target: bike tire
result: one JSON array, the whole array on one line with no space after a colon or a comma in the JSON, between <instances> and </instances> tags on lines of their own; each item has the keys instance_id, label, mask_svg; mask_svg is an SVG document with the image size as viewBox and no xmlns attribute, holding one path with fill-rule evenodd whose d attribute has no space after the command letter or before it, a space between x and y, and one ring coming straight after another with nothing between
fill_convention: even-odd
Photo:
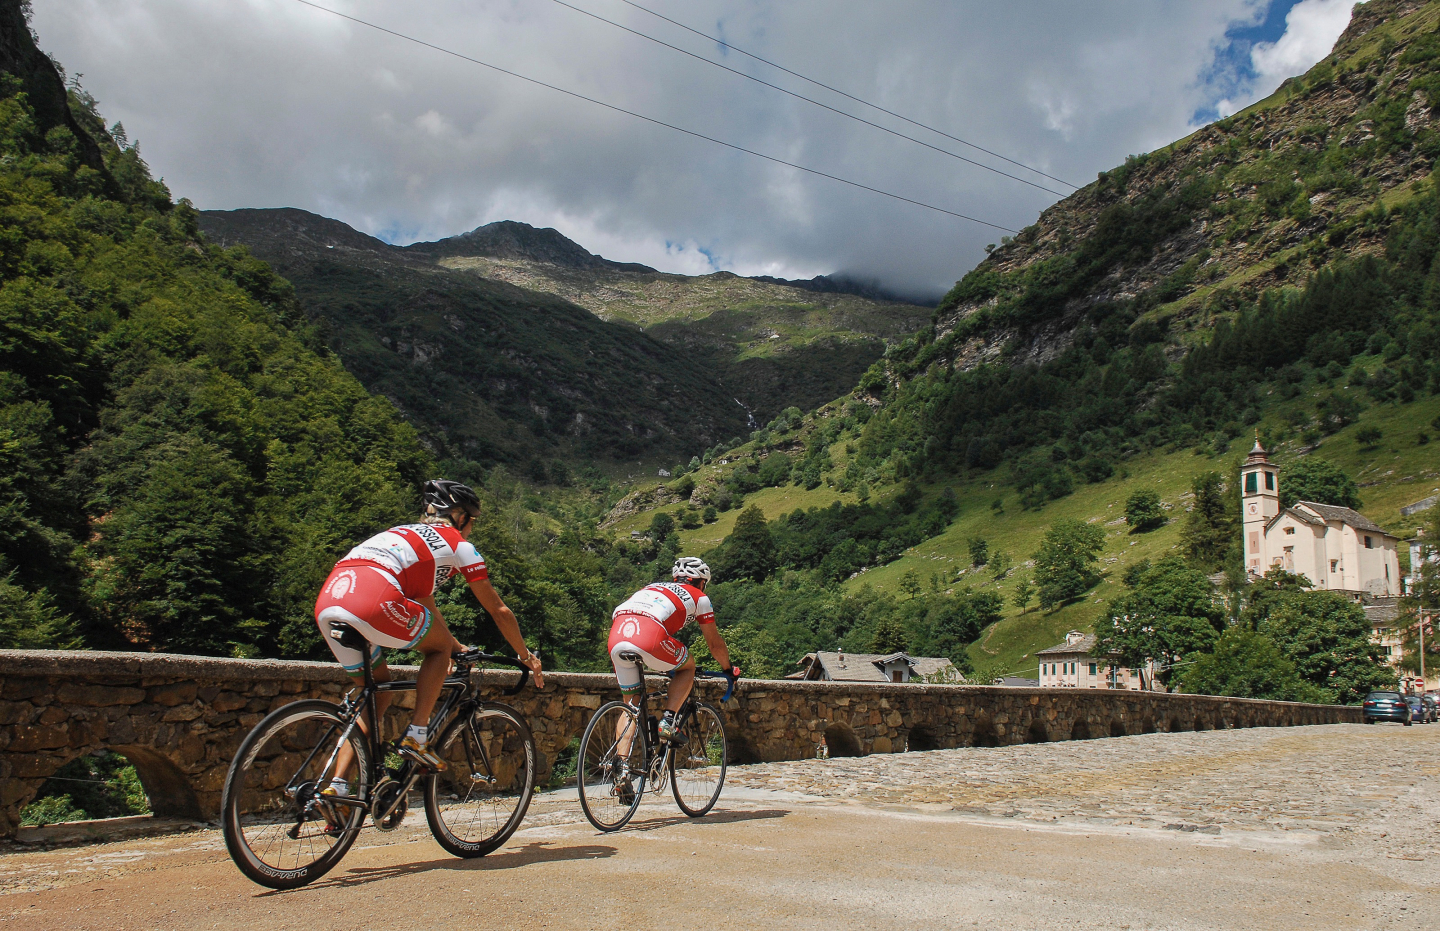
<instances>
[{"instance_id":1,"label":"bike tire","mask_svg":"<svg viewBox=\"0 0 1440 931\"><path fill-rule=\"evenodd\" d=\"M485 702L455 717L445 728L434 746L449 765L444 772L431 774L424 779L425 812L431 832L441 846L454 855L466 858L480 857L502 846L522 823L533 795L536 777L536 745L528 724L514 708L501 703Z\"/></svg>"},{"instance_id":2,"label":"bike tire","mask_svg":"<svg viewBox=\"0 0 1440 931\"><path fill-rule=\"evenodd\" d=\"M333 748L321 746L321 742L337 741L344 728L339 705L311 698L283 706L262 719L243 740L229 768L222 791L222 831L229 854L243 874L256 883L273 889L291 889L310 884L333 868L353 845L368 814L362 807L336 807L349 812L341 834L326 832L324 815L303 812L302 806L312 793L304 788L302 797L290 796L281 788L288 785L313 786L325 776L324 768ZM352 788L354 797L367 798L370 767L365 736L356 728L347 742L356 751L357 775ZM292 866L283 865L294 856Z\"/></svg>"},{"instance_id":3,"label":"bike tire","mask_svg":"<svg viewBox=\"0 0 1440 931\"><path fill-rule=\"evenodd\" d=\"M610 832L620 829L632 818L644 795L644 761L647 757L646 736L636 709L622 701L614 701L601 706L588 722L581 741L577 763L577 786L582 809L588 821L599 831ZM627 735L630 739L629 753L624 758L631 777L628 800L623 788L617 788L615 781L616 767L622 740Z\"/></svg>"},{"instance_id":4,"label":"bike tire","mask_svg":"<svg viewBox=\"0 0 1440 931\"><path fill-rule=\"evenodd\" d=\"M716 803L723 788L728 766L728 749L722 716L714 706L697 701L693 712L685 721L682 732L687 739L685 745L672 748L669 767L672 792L679 808L689 817L701 817L709 813Z\"/></svg>"}]
</instances>

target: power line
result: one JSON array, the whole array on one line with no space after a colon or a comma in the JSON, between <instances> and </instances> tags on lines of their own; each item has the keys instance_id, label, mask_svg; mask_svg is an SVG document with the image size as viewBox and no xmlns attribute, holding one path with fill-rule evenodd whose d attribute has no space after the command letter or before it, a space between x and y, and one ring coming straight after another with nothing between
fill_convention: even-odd
<instances>
[{"instance_id":1,"label":"power line","mask_svg":"<svg viewBox=\"0 0 1440 931\"><path fill-rule=\"evenodd\" d=\"M1009 173L863 118L710 59L571 4L563 0L553 0L556 4L646 40L660 45L745 79L778 91L829 111L959 160L982 169L1061 197L1066 196L1066 192L1054 190L1037 183Z\"/></svg>"},{"instance_id":2,"label":"power line","mask_svg":"<svg viewBox=\"0 0 1440 931\"><path fill-rule=\"evenodd\" d=\"M794 71L774 62L739 48L716 37L711 36L630 0L619 0L623 3L731 50L866 106L974 149L1062 184L1078 189L1080 186L1054 176L988 149L850 94L837 88Z\"/></svg>"},{"instance_id":3,"label":"power line","mask_svg":"<svg viewBox=\"0 0 1440 931\"><path fill-rule=\"evenodd\" d=\"M298 3L395 37L521 80L548 89L666 128L775 163L904 202L1009 233L1016 233L1016 230L928 203L917 200L791 162L635 112L501 67L317 4L308 0L294 0Z\"/></svg>"}]
</instances>

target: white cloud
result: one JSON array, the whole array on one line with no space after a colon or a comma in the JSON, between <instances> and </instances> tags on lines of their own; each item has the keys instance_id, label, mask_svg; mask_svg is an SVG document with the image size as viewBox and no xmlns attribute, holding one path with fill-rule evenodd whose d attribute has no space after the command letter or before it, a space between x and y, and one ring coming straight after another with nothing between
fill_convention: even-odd
<instances>
[{"instance_id":1,"label":"white cloud","mask_svg":"<svg viewBox=\"0 0 1440 931\"><path fill-rule=\"evenodd\" d=\"M1336 41L1349 23L1355 0L1302 0L1287 11L1285 31L1277 41L1257 43L1251 50L1250 57L1256 76L1246 93L1220 101L1216 108L1222 117L1228 116L1269 95L1287 78L1302 74L1331 51Z\"/></svg>"},{"instance_id":2,"label":"white cloud","mask_svg":"<svg viewBox=\"0 0 1440 931\"><path fill-rule=\"evenodd\" d=\"M840 271L916 290L940 291L973 266L999 232L781 167L529 85L285 0L72 0L36 5L34 24L43 47L83 79L110 120L121 119L156 173L203 208L297 206L403 241L440 238L504 217L556 228L605 257L694 274L719 268L796 277ZM1194 112L1213 103L1198 81L1233 22L1251 20L1262 0L974 3L916 0L838 5L829 0L652 0L662 12L822 80L1079 184L1137 153L1184 135ZM442 46L749 148L1014 228L1028 224L1056 197L973 168L729 75L554 5L533 0L432 0L400 6L380 0L346 0L344 11ZM714 46L611 0L575 0L579 5L697 52L718 57ZM1319 43L1311 12L1330 0L1304 0L1272 54L1276 61ZM855 105L730 54L725 63L848 109ZM982 161L989 158L871 112L861 114Z\"/></svg>"}]
</instances>

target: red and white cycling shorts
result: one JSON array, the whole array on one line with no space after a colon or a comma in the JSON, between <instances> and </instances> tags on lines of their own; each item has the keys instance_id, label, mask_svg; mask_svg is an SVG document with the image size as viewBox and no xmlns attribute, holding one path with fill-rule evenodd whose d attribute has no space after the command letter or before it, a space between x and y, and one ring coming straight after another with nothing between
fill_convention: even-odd
<instances>
[{"instance_id":1,"label":"red and white cycling shorts","mask_svg":"<svg viewBox=\"0 0 1440 931\"><path fill-rule=\"evenodd\" d=\"M358 672L365 660L360 651L342 645L330 636L331 624L341 621L359 631L371 644L371 665L379 661L382 647L411 648L425 636L431 626L431 614L424 605L406 596L394 575L376 566L361 561L343 561L335 567L323 586L315 607L315 617L323 638L338 661L350 672Z\"/></svg>"},{"instance_id":2,"label":"red and white cycling shorts","mask_svg":"<svg viewBox=\"0 0 1440 931\"><path fill-rule=\"evenodd\" d=\"M640 614L622 613L614 617L609 640L609 651L621 693L634 693L641 689L644 667L654 672L669 672L683 665L689 657L687 646L670 636L661 622L652 617ZM634 652L642 656L642 664L620 658L620 652Z\"/></svg>"}]
</instances>

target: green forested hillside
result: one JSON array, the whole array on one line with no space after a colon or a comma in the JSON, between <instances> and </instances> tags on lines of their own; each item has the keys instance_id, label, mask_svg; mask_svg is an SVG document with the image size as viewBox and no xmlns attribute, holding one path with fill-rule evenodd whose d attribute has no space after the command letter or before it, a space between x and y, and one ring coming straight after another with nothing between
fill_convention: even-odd
<instances>
[{"instance_id":1,"label":"green forested hillside","mask_svg":"<svg viewBox=\"0 0 1440 931\"><path fill-rule=\"evenodd\" d=\"M829 568L782 560L775 571L802 579L846 578L846 590L898 593L902 600L994 592L1006 598L1004 618L967 651L972 662L1025 673L1029 656L1073 627L1088 628L1125 589L1120 577L1128 565L1186 551L1180 539L1195 475L1212 470L1228 475L1242 438L1258 431L1286 463L1309 457L1335 462L1360 479L1366 511L1404 536L1415 522L1399 522L1398 506L1430 495L1440 476L1429 442L1440 433L1436 396L1440 389L1440 201L1432 172L1440 147L1440 5L1376 0L1358 9L1332 55L1258 105L1152 154L1137 156L1052 208L960 280L938 308L933 325L886 353L850 395L796 422L771 425L694 477L689 508L673 509L673 495L638 492L615 512L616 528L645 527L658 501L697 540L717 538L703 516L706 504L758 504L778 539L798 522L792 506L761 486L800 485L813 505L919 494L920 506L954 494L955 521L915 525L890 520L881 536L870 536L860 514L832 540ZM1044 533L1064 517L1105 525L1096 573L1085 592L1047 610L1012 603ZM1122 517L1128 495L1149 488L1159 493L1172 519L1162 529L1132 536ZM877 628L790 627L793 654L841 643L856 650ZM980 538L1009 563L973 569L970 543ZM1232 557L1216 552L1191 562L1205 573L1230 565ZM911 621L911 643L934 643L925 623Z\"/></svg>"},{"instance_id":2,"label":"green forested hillside","mask_svg":"<svg viewBox=\"0 0 1440 931\"><path fill-rule=\"evenodd\" d=\"M632 327L604 322L581 308L553 296L442 268L422 253L390 246L340 223L295 209L212 211L201 214L201 227L213 242L245 246L295 286L297 300L329 346L370 391L390 399L411 418L440 456L523 470L544 483L553 460L617 461L701 449L746 430L746 413L702 367L683 363L670 348Z\"/></svg>"},{"instance_id":3,"label":"green forested hillside","mask_svg":"<svg viewBox=\"0 0 1440 931\"><path fill-rule=\"evenodd\" d=\"M109 134L83 91L69 94L70 112L37 112L25 87L66 96L58 72L38 54L29 61L6 61L0 89L0 514L0 646L43 646L88 644L245 655L293 650L309 635L304 623L318 583L338 543L410 509L428 456L390 404L372 397L321 349L283 281L254 259L205 244L188 203L174 204L118 128ZM0 13L7 48L30 40L17 4L5 4ZM85 157L87 147L102 155L94 168Z\"/></svg>"}]
</instances>

